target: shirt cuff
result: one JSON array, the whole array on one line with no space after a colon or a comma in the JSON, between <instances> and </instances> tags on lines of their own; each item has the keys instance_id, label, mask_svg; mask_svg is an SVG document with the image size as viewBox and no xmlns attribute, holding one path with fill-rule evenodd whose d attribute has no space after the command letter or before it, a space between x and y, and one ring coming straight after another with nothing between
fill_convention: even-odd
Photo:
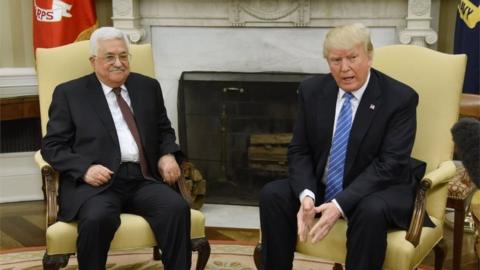
<instances>
[{"instance_id":1,"label":"shirt cuff","mask_svg":"<svg viewBox=\"0 0 480 270\"><path fill-rule=\"evenodd\" d=\"M344 213L342 209L336 200L337 199L334 199L330 202L334 203L334 204L341 213L342 217L346 220L347 220L347 218Z\"/></svg>"},{"instance_id":2,"label":"shirt cuff","mask_svg":"<svg viewBox=\"0 0 480 270\"><path fill-rule=\"evenodd\" d=\"M299 199L300 199L300 203L302 203L303 199L307 196L312 198L314 201L315 203L315 195L312 191L308 189L304 189L300 194Z\"/></svg>"}]
</instances>

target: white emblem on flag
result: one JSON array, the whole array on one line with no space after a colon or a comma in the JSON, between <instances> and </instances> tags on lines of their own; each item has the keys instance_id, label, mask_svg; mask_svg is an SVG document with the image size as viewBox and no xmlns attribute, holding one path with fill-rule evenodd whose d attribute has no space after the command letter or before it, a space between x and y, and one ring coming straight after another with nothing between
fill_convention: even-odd
<instances>
[{"instance_id":1,"label":"white emblem on flag","mask_svg":"<svg viewBox=\"0 0 480 270\"><path fill-rule=\"evenodd\" d=\"M72 5L64 2L60 0L53 0L51 9L44 9L40 7L37 6L36 1L34 1L35 6L35 10L37 21L46 22L56 22L61 21L62 17L71 17L73 16L69 13L72 6Z\"/></svg>"}]
</instances>

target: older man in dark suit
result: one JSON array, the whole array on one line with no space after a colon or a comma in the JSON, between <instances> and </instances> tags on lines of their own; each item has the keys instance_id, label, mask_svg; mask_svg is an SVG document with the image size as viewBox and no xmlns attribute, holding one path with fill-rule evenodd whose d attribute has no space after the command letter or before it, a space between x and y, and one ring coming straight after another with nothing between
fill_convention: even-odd
<instances>
[{"instance_id":1,"label":"older man in dark suit","mask_svg":"<svg viewBox=\"0 0 480 270\"><path fill-rule=\"evenodd\" d=\"M416 130L416 108L419 97L413 89L372 68L373 48L368 29L359 23L334 28L327 34L324 45L324 56L328 63L331 73L323 77L312 77L302 82L299 89L298 110L292 141L288 150L289 178L268 183L262 190L260 204L262 239L262 249L264 269L272 270L291 269L296 241L321 241L340 217L348 220L346 269L376 270L382 268L386 249L386 235L389 228L408 228L413 206L415 181L410 172L410 157ZM321 216L314 225L315 215Z\"/></svg>"},{"instance_id":2,"label":"older man in dark suit","mask_svg":"<svg viewBox=\"0 0 480 270\"><path fill-rule=\"evenodd\" d=\"M180 177L180 169L175 157L180 151L175 142L175 135L166 113L159 83L154 79L130 72L128 42L123 32L111 27L97 29L92 35L90 40L91 54L90 61L95 73L61 84L55 89L50 107L47 133L42 142L42 155L60 174L59 219L65 221L78 220L78 231L77 248L79 268L86 270L104 269L110 244L119 225L121 212L129 212L143 216L151 226L162 254L165 269L182 270L190 269L191 259L190 238L190 211L188 205L179 194L170 187Z\"/></svg>"}]
</instances>

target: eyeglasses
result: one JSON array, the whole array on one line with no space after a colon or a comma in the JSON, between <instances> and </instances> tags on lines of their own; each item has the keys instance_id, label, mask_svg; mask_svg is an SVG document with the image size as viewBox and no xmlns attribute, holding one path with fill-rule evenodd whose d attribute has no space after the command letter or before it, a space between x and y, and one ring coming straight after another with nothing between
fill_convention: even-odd
<instances>
[{"instance_id":1,"label":"eyeglasses","mask_svg":"<svg viewBox=\"0 0 480 270\"><path fill-rule=\"evenodd\" d=\"M107 63L112 64L114 64L117 60L117 58L120 62L125 63L129 61L131 56L129 53L122 53L117 55L113 54L108 54L104 56L100 57L101 56L95 56L104 59Z\"/></svg>"}]
</instances>

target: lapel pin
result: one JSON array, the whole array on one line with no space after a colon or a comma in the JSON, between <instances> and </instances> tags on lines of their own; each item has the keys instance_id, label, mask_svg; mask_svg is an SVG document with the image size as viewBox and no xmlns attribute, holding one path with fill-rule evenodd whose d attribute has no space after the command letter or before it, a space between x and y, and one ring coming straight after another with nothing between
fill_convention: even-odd
<instances>
[{"instance_id":1,"label":"lapel pin","mask_svg":"<svg viewBox=\"0 0 480 270\"><path fill-rule=\"evenodd\" d=\"M375 108L375 105L374 104L370 104L370 105L369 109L372 110L376 109Z\"/></svg>"}]
</instances>

